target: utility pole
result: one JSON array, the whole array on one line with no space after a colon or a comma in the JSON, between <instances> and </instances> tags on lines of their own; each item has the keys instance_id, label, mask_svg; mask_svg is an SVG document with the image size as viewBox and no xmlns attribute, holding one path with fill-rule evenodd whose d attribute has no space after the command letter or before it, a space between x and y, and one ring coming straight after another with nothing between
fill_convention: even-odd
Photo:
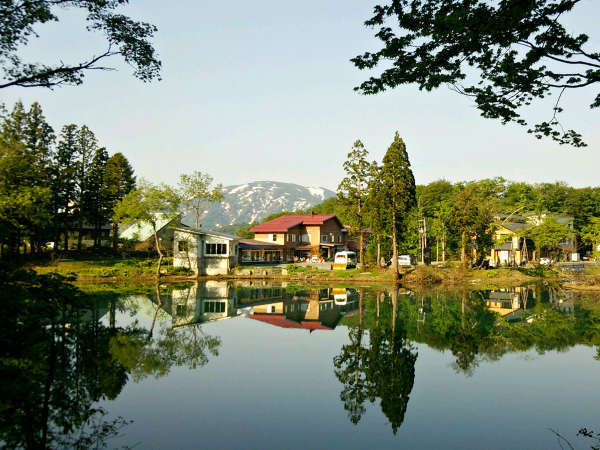
<instances>
[{"instance_id":1,"label":"utility pole","mask_svg":"<svg viewBox=\"0 0 600 450\"><path fill-rule=\"evenodd\" d=\"M421 263L425 265L425 250L427 246L427 229L426 218L424 217L423 219L419 219L419 231L420 241L421 259Z\"/></svg>"}]
</instances>

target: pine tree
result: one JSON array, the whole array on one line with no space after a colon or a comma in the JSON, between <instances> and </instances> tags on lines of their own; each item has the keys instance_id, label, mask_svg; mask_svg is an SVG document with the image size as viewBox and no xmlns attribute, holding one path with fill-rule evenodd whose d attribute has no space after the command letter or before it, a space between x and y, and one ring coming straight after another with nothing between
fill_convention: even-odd
<instances>
[{"instance_id":1,"label":"pine tree","mask_svg":"<svg viewBox=\"0 0 600 450\"><path fill-rule=\"evenodd\" d=\"M58 249L61 231L63 233L64 245L64 250L68 250L68 246L69 232L73 225L73 210L76 197L77 145L76 139L78 128L75 124L70 124L63 127L60 134L56 150L51 167L51 183L53 198L53 218L54 216L55 247Z\"/></svg>"},{"instance_id":2,"label":"pine tree","mask_svg":"<svg viewBox=\"0 0 600 450\"><path fill-rule=\"evenodd\" d=\"M415 181L411 168L405 144L396 131L393 142L388 148L383 159L383 165L380 174L382 182L382 195L384 199L385 210L390 217L388 226L392 239L393 248L392 265L394 276L398 280L398 240L405 227L405 222L409 212L416 205L416 194Z\"/></svg>"},{"instance_id":3,"label":"pine tree","mask_svg":"<svg viewBox=\"0 0 600 450\"><path fill-rule=\"evenodd\" d=\"M47 123L39 103L34 102L31 106L26 116L25 121L23 141L26 149L34 166L36 182L41 186L49 187L51 178L50 167L52 155L52 149L55 139L54 129ZM30 242L32 251L36 247L38 254L41 250L42 243L46 242L50 236L50 230L48 229L49 221L45 221L31 231ZM41 215L48 217L52 215L52 203L45 203L47 210L42 212Z\"/></svg>"},{"instance_id":4,"label":"pine tree","mask_svg":"<svg viewBox=\"0 0 600 450\"><path fill-rule=\"evenodd\" d=\"M364 205L367 198L370 168L367 158L368 152L360 140L356 140L353 145L352 149L343 165L346 176L340 183L338 187L338 198L345 207L347 212L346 216L349 220L349 225L358 229L359 237L359 258L360 266L364 268L364 230L365 226L364 215Z\"/></svg>"},{"instance_id":5,"label":"pine tree","mask_svg":"<svg viewBox=\"0 0 600 450\"><path fill-rule=\"evenodd\" d=\"M108 218L113 216L116 204L120 201L130 192L136 188L136 181L132 167L126 157L121 153L116 153L107 159L104 177L104 182L102 190L104 192ZM118 237L118 223L113 220L112 230L113 240L113 249L116 250Z\"/></svg>"},{"instance_id":6,"label":"pine tree","mask_svg":"<svg viewBox=\"0 0 600 450\"><path fill-rule=\"evenodd\" d=\"M369 169L370 171L367 199L365 203L365 219L366 223L371 230L375 238L377 247L377 264L381 265L382 252L381 247L384 239L388 237L388 227L389 217L385 209L385 200L381 173L382 167L375 162L372 162Z\"/></svg>"},{"instance_id":7,"label":"pine tree","mask_svg":"<svg viewBox=\"0 0 600 450\"><path fill-rule=\"evenodd\" d=\"M2 148L0 154L1 176L0 198L3 236L2 241L9 246L9 254L15 254L23 241L28 240L30 249L39 248L43 233L49 222L51 213L47 175L48 161L53 135L51 127L46 123L38 103L33 105L27 113L21 102L17 102L10 113L4 115L0 128L0 144Z\"/></svg>"},{"instance_id":8,"label":"pine tree","mask_svg":"<svg viewBox=\"0 0 600 450\"><path fill-rule=\"evenodd\" d=\"M93 233L94 249L100 246L100 232L102 225L109 221L110 217L107 202L107 193L104 187L104 177L108 158L108 154L105 148L100 148L96 150L85 175L85 182L86 190L84 194L83 203L85 207L83 214L88 223L92 225L93 229Z\"/></svg>"},{"instance_id":9,"label":"pine tree","mask_svg":"<svg viewBox=\"0 0 600 450\"><path fill-rule=\"evenodd\" d=\"M76 153L77 157L76 168L76 208L75 212L78 223L78 233L77 250L81 252L85 218L87 206L85 202L87 196L88 198L87 173L93 157L98 147L97 139L92 131L86 125L82 125L76 133Z\"/></svg>"}]
</instances>

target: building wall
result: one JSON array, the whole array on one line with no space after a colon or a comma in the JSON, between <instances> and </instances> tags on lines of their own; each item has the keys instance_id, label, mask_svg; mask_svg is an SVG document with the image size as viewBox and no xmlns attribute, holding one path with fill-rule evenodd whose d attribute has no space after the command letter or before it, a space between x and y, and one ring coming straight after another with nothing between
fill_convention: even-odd
<instances>
[{"instance_id":1,"label":"building wall","mask_svg":"<svg viewBox=\"0 0 600 450\"><path fill-rule=\"evenodd\" d=\"M266 304L254 306L253 309L254 314L284 314L284 302L278 302L276 303Z\"/></svg>"},{"instance_id":2,"label":"building wall","mask_svg":"<svg viewBox=\"0 0 600 450\"><path fill-rule=\"evenodd\" d=\"M285 245L285 247L292 250L298 247L310 245L317 251L321 241L321 235L325 234L330 238L326 243L340 245L346 245L346 237L347 233L341 231L343 230L334 219L329 219L321 225L309 225L311 226L298 225L290 228L287 233L255 233L254 239L264 242ZM293 256L293 252L289 252L284 255L284 259L288 259ZM309 235L309 243L302 240L302 235ZM294 242L291 236L293 235L298 236ZM273 234L276 234L276 240L271 239Z\"/></svg>"},{"instance_id":3,"label":"building wall","mask_svg":"<svg viewBox=\"0 0 600 450\"><path fill-rule=\"evenodd\" d=\"M230 269L237 264L239 252L239 243L229 239L202 234L190 233L176 230L174 234L173 247L173 261L174 267L185 267L191 269L198 275L224 275L228 274ZM217 244L227 244L227 253L222 255L205 255L205 246L212 243ZM188 243L188 251L179 251L179 241L184 241Z\"/></svg>"},{"instance_id":4,"label":"building wall","mask_svg":"<svg viewBox=\"0 0 600 450\"><path fill-rule=\"evenodd\" d=\"M285 233L255 233L255 235L254 239L257 240L273 244L277 244L284 245L285 243ZM275 240L271 239L273 238L273 234L275 234Z\"/></svg>"}]
</instances>

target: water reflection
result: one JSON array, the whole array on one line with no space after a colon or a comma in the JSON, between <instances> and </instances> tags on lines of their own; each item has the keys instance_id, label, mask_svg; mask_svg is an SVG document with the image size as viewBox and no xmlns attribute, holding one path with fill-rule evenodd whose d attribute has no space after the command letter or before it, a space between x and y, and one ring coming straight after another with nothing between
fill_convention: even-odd
<instances>
[{"instance_id":1,"label":"water reflection","mask_svg":"<svg viewBox=\"0 0 600 450\"><path fill-rule=\"evenodd\" d=\"M0 302L4 319L0 332L1 351L0 374L3 380L15 380L0 386L0 442L8 447L93 447L112 438L127 426L129 418L109 418L99 403L119 397L128 383L138 383L149 377L166 377L175 366L196 371L218 357L222 346L220 332L223 320L241 321L277 333L286 331L314 342L319 336L343 334L344 340L335 351L331 368L339 387L339 412L345 411L351 424L359 424L368 408L379 408L395 434L410 412L409 404L415 381L415 365L419 357L416 346L423 345L451 354L453 370L470 377L482 363L498 361L509 352L564 350L578 344L600 347L600 304L597 296L564 292L541 285L482 291L461 289L411 290L382 287L333 286L320 288L282 283L212 281L175 287L143 286L124 291L104 286L81 291L55 277L39 277L23 272L14 279L0 279L0 288L11 301Z\"/></svg>"},{"instance_id":2,"label":"water reflection","mask_svg":"<svg viewBox=\"0 0 600 450\"><path fill-rule=\"evenodd\" d=\"M333 360L336 378L344 385L340 396L349 419L354 424L358 424L365 411L364 403L367 399L372 403L379 399L382 412L391 424L394 435L403 423L414 381L417 353L414 346L406 339L406 331L398 320L398 299L397 290L391 290L392 315L382 313L381 295L376 295L376 318L374 326L370 328L368 343L365 342L365 332L363 320L364 311L363 304L364 290L360 289L358 308L358 325L349 329L349 344L342 346L341 352Z\"/></svg>"}]
</instances>

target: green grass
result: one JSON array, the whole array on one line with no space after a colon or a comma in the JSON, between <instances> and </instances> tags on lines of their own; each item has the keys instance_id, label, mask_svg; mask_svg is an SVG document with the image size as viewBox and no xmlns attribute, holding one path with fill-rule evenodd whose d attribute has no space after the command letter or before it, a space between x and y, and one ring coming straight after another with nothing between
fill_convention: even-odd
<instances>
[{"instance_id":1,"label":"green grass","mask_svg":"<svg viewBox=\"0 0 600 450\"><path fill-rule=\"evenodd\" d=\"M63 275L75 274L79 278L133 278L138 277L151 276L156 273L157 263L157 259L130 258L126 259L116 258L103 258L105 259L82 260L61 260L44 264L34 264L30 267L40 274L51 273L56 273ZM172 258L164 258L161 271L165 275L190 275L191 271L180 267L174 268Z\"/></svg>"}]
</instances>

